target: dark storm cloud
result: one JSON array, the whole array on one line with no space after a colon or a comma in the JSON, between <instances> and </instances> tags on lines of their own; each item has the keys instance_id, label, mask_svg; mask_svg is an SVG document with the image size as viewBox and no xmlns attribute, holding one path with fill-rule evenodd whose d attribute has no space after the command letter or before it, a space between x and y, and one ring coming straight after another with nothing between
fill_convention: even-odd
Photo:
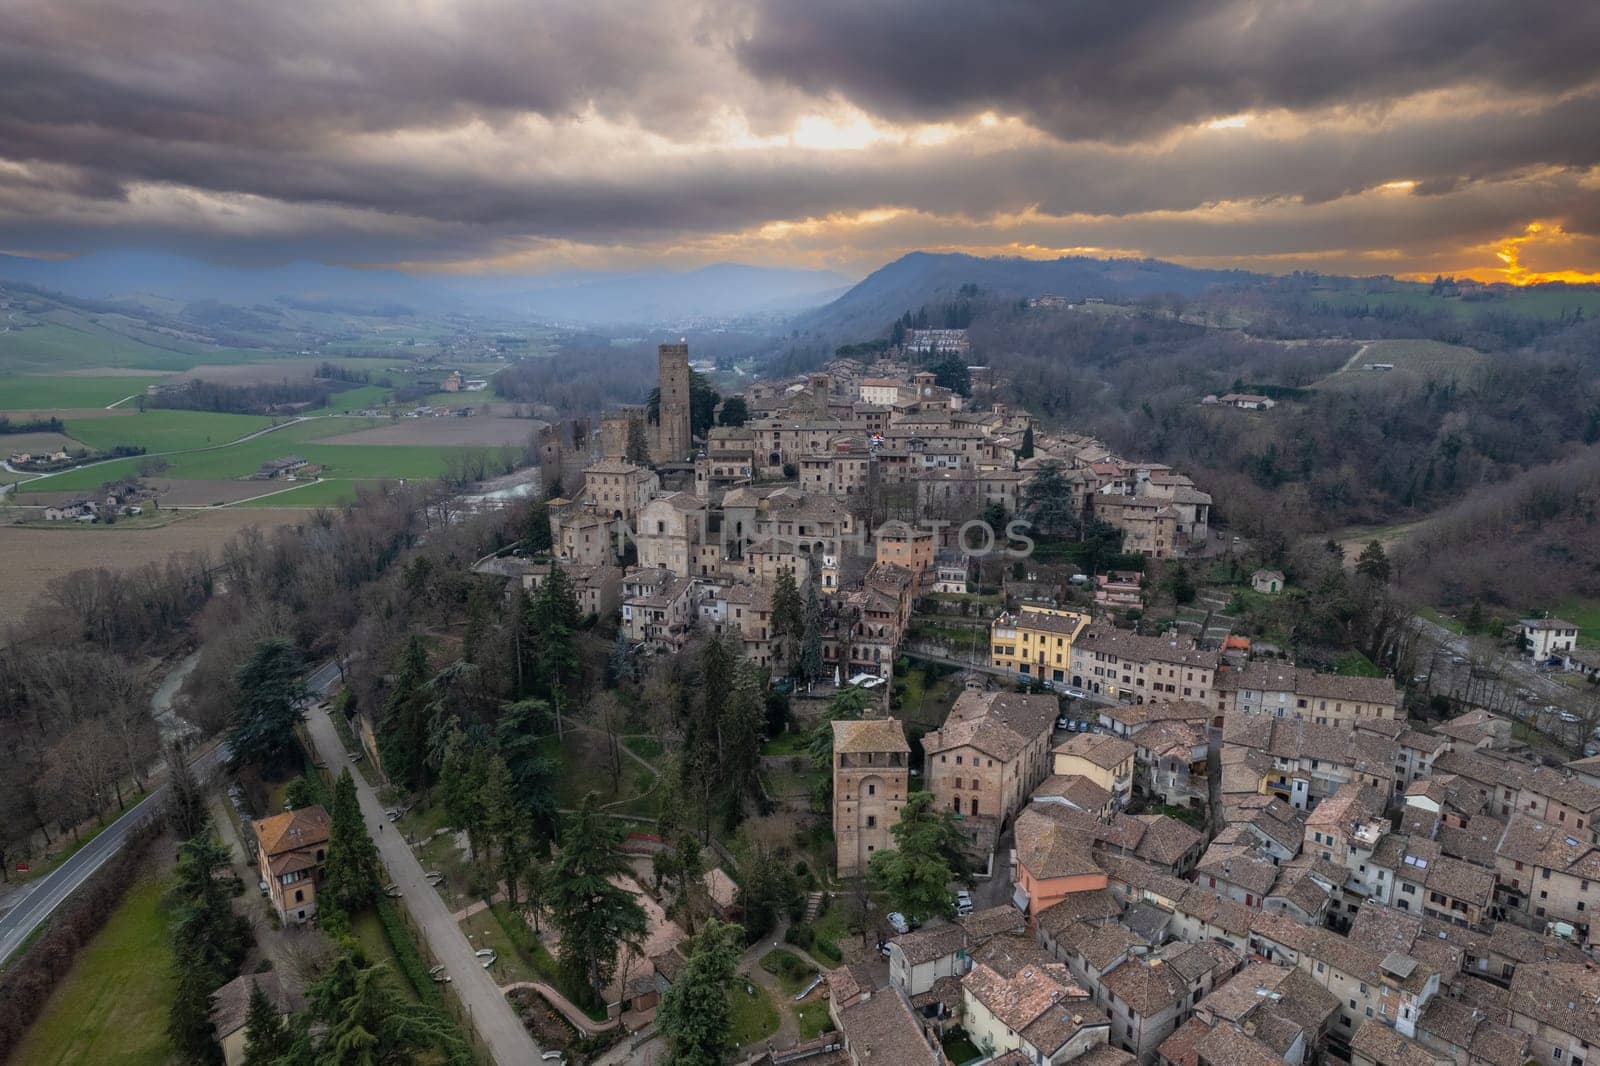
<instances>
[{"instance_id":1,"label":"dark storm cloud","mask_svg":"<svg viewBox=\"0 0 1600 1066\"><path fill-rule=\"evenodd\" d=\"M1457 217L1461 236L1542 210L1574 232L1594 232L1600 156L1600 91L1593 56L1600 45L1600 4L1391 2L963 4L737 0L528 3L524 0L291 5L236 0L13 0L0 8L0 246L84 250L100 241L149 242L351 260L479 259L538 242L572 242L625 254L737 235L774 221L825 219L888 207L906 214L861 243L977 231L1020 214L1050 216L1039 240L1214 254L1338 241L1335 222L1363 241L1437 240L1434 230ZM829 152L762 138L790 131L796 119L854 106L889 122L950 121L955 133L926 143L896 131L859 149ZM1244 128L1205 130L1204 119L1245 111L1264 112ZM1257 205L1221 229L1208 213L1215 204ZM988 127L969 119L986 109L1025 120ZM1414 182L1412 195L1370 190L1397 181ZM848 227L829 221L831 239L846 240ZM1316 211L1349 198L1357 208Z\"/></svg>"},{"instance_id":2,"label":"dark storm cloud","mask_svg":"<svg viewBox=\"0 0 1600 1066\"><path fill-rule=\"evenodd\" d=\"M1461 85L1539 93L1557 92L1595 79L1600 5L1562 0L1225 0L1153 0L1129 5L1093 0L983 0L882 0L870 4L851 0L759 0L759 14L740 55L750 70L819 93L834 92L890 118L930 121L989 109L1025 115L1061 136L1121 142L1203 119L1266 108L1307 109L1379 103L1416 92Z\"/></svg>"}]
</instances>

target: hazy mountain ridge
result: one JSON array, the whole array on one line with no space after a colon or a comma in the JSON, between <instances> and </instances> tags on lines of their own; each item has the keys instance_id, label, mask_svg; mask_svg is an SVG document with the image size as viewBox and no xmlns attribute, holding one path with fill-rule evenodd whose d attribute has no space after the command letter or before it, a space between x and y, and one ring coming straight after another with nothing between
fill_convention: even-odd
<instances>
[{"instance_id":1,"label":"hazy mountain ridge","mask_svg":"<svg viewBox=\"0 0 1600 1066\"><path fill-rule=\"evenodd\" d=\"M1097 259L1086 257L1034 260L1011 257L983 258L964 254L912 252L875 271L832 303L797 316L793 325L803 333L829 339L860 339L878 335L902 312L957 297L961 285L972 283L988 294L1022 298L1051 292L1078 301L1091 296L1113 301L1169 293L1193 295L1218 287L1259 282L1264 276L1243 271L1195 269L1153 259Z\"/></svg>"}]
</instances>

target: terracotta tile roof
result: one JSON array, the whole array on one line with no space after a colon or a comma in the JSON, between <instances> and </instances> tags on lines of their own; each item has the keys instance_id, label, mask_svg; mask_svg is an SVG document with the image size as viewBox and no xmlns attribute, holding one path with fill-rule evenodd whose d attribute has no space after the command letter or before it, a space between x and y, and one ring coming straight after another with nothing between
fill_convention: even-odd
<instances>
[{"instance_id":1,"label":"terracotta tile roof","mask_svg":"<svg viewBox=\"0 0 1600 1066\"><path fill-rule=\"evenodd\" d=\"M921 1026L900 994L890 989L839 1012L838 1020L841 1031L854 1057L861 1061L870 1055L872 1062L940 1065L943 1061L943 1055L931 1048L923 1036Z\"/></svg>"},{"instance_id":2,"label":"terracotta tile roof","mask_svg":"<svg viewBox=\"0 0 1600 1066\"><path fill-rule=\"evenodd\" d=\"M1197 1040L1194 1045L1196 1052L1211 1063L1228 1066L1282 1066L1283 1059L1262 1043L1227 1025L1217 1025Z\"/></svg>"},{"instance_id":3,"label":"terracotta tile roof","mask_svg":"<svg viewBox=\"0 0 1600 1066\"><path fill-rule=\"evenodd\" d=\"M1074 893L1036 915L1036 927L1058 938L1065 930L1082 925L1086 930L1116 918L1121 913L1121 906L1107 890L1102 889L1088 892Z\"/></svg>"},{"instance_id":4,"label":"terracotta tile roof","mask_svg":"<svg viewBox=\"0 0 1600 1066\"><path fill-rule=\"evenodd\" d=\"M1436 1066L1435 1056L1419 1044L1387 1026L1376 1022L1369 1022L1360 1026L1351 1038L1349 1044L1351 1052L1371 1060L1381 1066Z\"/></svg>"},{"instance_id":5,"label":"terracotta tile roof","mask_svg":"<svg viewBox=\"0 0 1600 1066\"><path fill-rule=\"evenodd\" d=\"M1097 811L1105 809L1111 803L1112 795L1082 774L1051 775L1035 789L1032 796L1035 800L1057 798L1067 801L1071 805L1085 811Z\"/></svg>"},{"instance_id":6,"label":"terracotta tile roof","mask_svg":"<svg viewBox=\"0 0 1600 1066\"><path fill-rule=\"evenodd\" d=\"M280 1015L292 1014L305 1008L305 1000L298 990L285 985L276 970L263 973L242 975L226 983L211 994L211 1020L215 1037L219 1042L246 1026L250 999L254 988L259 988L270 1002L277 1007Z\"/></svg>"},{"instance_id":7,"label":"terracotta tile roof","mask_svg":"<svg viewBox=\"0 0 1600 1066\"><path fill-rule=\"evenodd\" d=\"M1109 770L1114 769L1135 755L1135 744L1103 733L1078 733L1053 749L1053 753L1083 759L1100 768Z\"/></svg>"},{"instance_id":8,"label":"terracotta tile roof","mask_svg":"<svg viewBox=\"0 0 1600 1066\"><path fill-rule=\"evenodd\" d=\"M1137 1060L1130 1053L1107 1044L1099 1044L1068 1062L1064 1066L1134 1066Z\"/></svg>"},{"instance_id":9,"label":"terracotta tile roof","mask_svg":"<svg viewBox=\"0 0 1600 1066\"><path fill-rule=\"evenodd\" d=\"M1101 977L1101 989L1124 1000L1130 1012L1147 1019L1174 1007L1188 995L1187 981L1172 968L1154 960L1148 961L1134 956Z\"/></svg>"},{"instance_id":10,"label":"terracotta tile roof","mask_svg":"<svg viewBox=\"0 0 1600 1066\"><path fill-rule=\"evenodd\" d=\"M1211 878L1237 885L1259 898L1270 890L1278 877L1278 867L1263 851L1252 848L1219 846L1214 842L1202 856L1195 869L1197 877Z\"/></svg>"},{"instance_id":11,"label":"terracotta tile roof","mask_svg":"<svg viewBox=\"0 0 1600 1066\"><path fill-rule=\"evenodd\" d=\"M1160 1059L1175 1066L1198 1066L1199 1055L1195 1045L1205 1034L1209 1033L1211 1027L1193 1015L1158 1046L1157 1053Z\"/></svg>"},{"instance_id":12,"label":"terracotta tile roof","mask_svg":"<svg viewBox=\"0 0 1600 1066\"><path fill-rule=\"evenodd\" d=\"M1441 857L1433 862L1428 871L1424 887L1455 899L1478 906L1487 906L1493 893L1495 878L1492 870L1453 858Z\"/></svg>"},{"instance_id":13,"label":"terracotta tile roof","mask_svg":"<svg viewBox=\"0 0 1600 1066\"><path fill-rule=\"evenodd\" d=\"M903 723L899 720L890 718L831 722L835 752L850 753L886 752L909 753L910 749L904 733Z\"/></svg>"},{"instance_id":14,"label":"terracotta tile roof","mask_svg":"<svg viewBox=\"0 0 1600 1066\"><path fill-rule=\"evenodd\" d=\"M964 948L966 941L965 930L952 922L939 925L927 927L891 938L889 943L898 947L911 965L918 965L953 955Z\"/></svg>"},{"instance_id":15,"label":"terracotta tile roof","mask_svg":"<svg viewBox=\"0 0 1600 1066\"><path fill-rule=\"evenodd\" d=\"M1018 860L1035 878L1044 879L1085 875L1101 872L1090 852L1091 840L1074 829L1068 820L1058 817L1057 813L1078 813L1060 805L1047 803L1030 805L1015 821L1015 835Z\"/></svg>"},{"instance_id":16,"label":"terracotta tile roof","mask_svg":"<svg viewBox=\"0 0 1600 1066\"><path fill-rule=\"evenodd\" d=\"M254 831L263 852L271 858L285 852L327 842L330 823L328 812L319 804L295 810L274 815L254 822Z\"/></svg>"},{"instance_id":17,"label":"terracotta tile roof","mask_svg":"<svg viewBox=\"0 0 1600 1066\"><path fill-rule=\"evenodd\" d=\"M969 945L978 946L995 936L1008 933L1017 934L1024 932L1026 921L1025 915L1012 906L1004 904L978 911L964 917L957 918L955 924L965 931ZM1090 893L1079 893L1068 897L1069 900L1094 894Z\"/></svg>"},{"instance_id":18,"label":"terracotta tile roof","mask_svg":"<svg viewBox=\"0 0 1600 1066\"><path fill-rule=\"evenodd\" d=\"M1192 827L1174 818L1163 815L1141 815L1132 817L1145 825L1145 832L1135 852L1136 856L1147 861L1163 865L1176 865L1193 851L1204 839L1204 835Z\"/></svg>"},{"instance_id":19,"label":"terracotta tile roof","mask_svg":"<svg viewBox=\"0 0 1600 1066\"><path fill-rule=\"evenodd\" d=\"M964 746L971 746L998 759L1009 760L1022 752L1029 743L1041 737L1048 737L1060 709L1056 696L1044 694L1027 694L966 690L956 701L941 728L924 736L924 750L931 754Z\"/></svg>"},{"instance_id":20,"label":"terracotta tile roof","mask_svg":"<svg viewBox=\"0 0 1600 1066\"><path fill-rule=\"evenodd\" d=\"M1591 1044L1600 1044L1600 973L1590 964L1547 963L1519 965L1512 978L1511 1008L1514 1014L1527 1017Z\"/></svg>"}]
</instances>

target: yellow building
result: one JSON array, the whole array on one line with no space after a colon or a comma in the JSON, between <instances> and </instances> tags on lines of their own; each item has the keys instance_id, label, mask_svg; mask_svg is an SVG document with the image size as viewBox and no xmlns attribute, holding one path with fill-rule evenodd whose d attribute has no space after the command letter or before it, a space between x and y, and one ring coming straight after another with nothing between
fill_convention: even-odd
<instances>
[{"instance_id":1,"label":"yellow building","mask_svg":"<svg viewBox=\"0 0 1600 1066\"><path fill-rule=\"evenodd\" d=\"M1019 611L998 616L991 625L991 664L997 668L1047 681L1066 682L1070 675L1072 643L1091 623L1088 614L1025 604Z\"/></svg>"},{"instance_id":2,"label":"yellow building","mask_svg":"<svg viewBox=\"0 0 1600 1066\"><path fill-rule=\"evenodd\" d=\"M1073 736L1053 749L1053 774L1060 776L1078 775L1084 777L1112 795L1114 804L1118 807L1125 805L1131 797L1131 788L1136 750L1134 743L1105 734L1081 733Z\"/></svg>"}]
</instances>

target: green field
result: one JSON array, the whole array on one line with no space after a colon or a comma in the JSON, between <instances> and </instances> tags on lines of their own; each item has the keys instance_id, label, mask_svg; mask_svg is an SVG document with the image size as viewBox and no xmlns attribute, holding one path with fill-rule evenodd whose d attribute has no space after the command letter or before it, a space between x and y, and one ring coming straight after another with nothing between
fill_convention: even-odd
<instances>
[{"instance_id":1,"label":"green field","mask_svg":"<svg viewBox=\"0 0 1600 1066\"><path fill-rule=\"evenodd\" d=\"M147 386L162 380L158 376L142 377L127 376L85 377L24 374L0 375L0 410L33 410L105 407L127 397L143 393Z\"/></svg>"},{"instance_id":2,"label":"green field","mask_svg":"<svg viewBox=\"0 0 1600 1066\"><path fill-rule=\"evenodd\" d=\"M10 1061L37 1066L83 1063L117 1063L121 1066L163 1066L173 1053L165 1029L175 983L161 898L167 883L153 876L135 883L105 926L83 950Z\"/></svg>"},{"instance_id":3,"label":"green field","mask_svg":"<svg viewBox=\"0 0 1600 1066\"><path fill-rule=\"evenodd\" d=\"M1489 358L1474 349L1423 339L1398 339L1366 342L1345 367L1317 383L1315 387L1323 389L1389 389L1428 382L1445 383L1454 380L1465 382L1473 380L1488 366ZM1391 363L1395 369L1388 371L1370 371L1362 369L1364 363Z\"/></svg>"},{"instance_id":4,"label":"green field","mask_svg":"<svg viewBox=\"0 0 1600 1066\"><path fill-rule=\"evenodd\" d=\"M106 450L119 445L143 446L150 453L199 449L226 443L272 425L272 419L261 416L224 414L194 411L164 410L149 410L126 416L69 420L67 424L68 435L95 449Z\"/></svg>"},{"instance_id":5,"label":"green field","mask_svg":"<svg viewBox=\"0 0 1600 1066\"><path fill-rule=\"evenodd\" d=\"M1558 617L1574 623L1579 629L1579 645L1586 647L1600 647L1600 601L1586 601L1570 600L1562 603L1553 613Z\"/></svg>"},{"instance_id":6,"label":"green field","mask_svg":"<svg viewBox=\"0 0 1600 1066\"><path fill-rule=\"evenodd\" d=\"M353 482L405 478L428 479L442 474L446 454L462 449L446 446L383 445L337 445L317 443L321 439L380 424L374 419L316 418L286 425L269 433L225 447L218 444L270 424L270 419L191 412L162 411L116 419L73 421L68 430L76 438L84 425L95 427L87 434L107 443L144 443L151 453L185 445L194 449L161 457L168 464L161 476L184 480L226 480L246 477L270 460L296 453L323 467L323 474L346 488L305 485L308 506L354 496ZM135 476L147 457L136 456L81 468L19 486L18 493L83 491L119 478ZM111 422L140 423L134 433L109 430L105 424ZM264 493L275 486L263 484Z\"/></svg>"}]
</instances>

